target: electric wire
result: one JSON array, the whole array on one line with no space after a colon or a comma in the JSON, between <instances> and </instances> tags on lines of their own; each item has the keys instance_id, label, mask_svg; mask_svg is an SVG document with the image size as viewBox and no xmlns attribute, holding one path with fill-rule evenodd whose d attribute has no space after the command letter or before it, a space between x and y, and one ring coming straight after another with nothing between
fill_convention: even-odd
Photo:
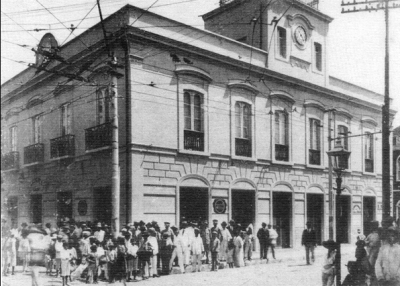
<instances>
[{"instance_id":1,"label":"electric wire","mask_svg":"<svg viewBox=\"0 0 400 286\"><path fill-rule=\"evenodd\" d=\"M37 41L39 42L39 40L34 36L30 33L28 32L30 31L25 30L25 28L21 26L9 16L4 12L2 11L0 12L3 14L19 26L32 37Z\"/></svg>"}]
</instances>

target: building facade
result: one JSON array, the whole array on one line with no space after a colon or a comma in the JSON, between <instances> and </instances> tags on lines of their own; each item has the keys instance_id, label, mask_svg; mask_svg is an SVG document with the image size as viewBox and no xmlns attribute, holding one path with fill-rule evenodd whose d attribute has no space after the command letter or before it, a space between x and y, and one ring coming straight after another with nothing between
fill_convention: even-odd
<instances>
[{"instance_id":1,"label":"building facade","mask_svg":"<svg viewBox=\"0 0 400 286\"><path fill-rule=\"evenodd\" d=\"M351 154L344 178L344 189L340 201L334 209L335 219L344 242L352 243L359 229L368 233L368 222L381 219L381 108L383 96L330 76L327 69L327 52L330 17L300 1L284 1L260 7L259 1L236 1L222 3L219 8L203 16L206 30L197 29L129 5L107 18L104 24L110 35L110 46L122 67L119 71L123 75L117 82L118 110L114 109L111 100L110 78L104 72L108 59L101 24L96 25L60 48L60 53L69 63L50 60L44 72L31 67L2 85L2 199L8 219L14 223L29 222L38 223L55 222L68 217L79 221L96 220L109 222L111 217L111 147L112 117L116 111L119 121L120 184L121 194L121 221L169 221L177 226L183 219L192 221L217 219L221 222L233 219L244 227L252 224L257 227L263 222L274 224L279 234L278 245L284 247L300 246L302 231L307 221L311 221L321 241L328 237L329 193L328 151L332 146L332 139L338 139ZM55 50L56 40L50 33L43 37L40 46Z\"/></svg>"},{"instance_id":2,"label":"building facade","mask_svg":"<svg viewBox=\"0 0 400 286\"><path fill-rule=\"evenodd\" d=\"M393 130L393 216L396 220L400 218L400 126Z\"/></svg>"}]
</instances>

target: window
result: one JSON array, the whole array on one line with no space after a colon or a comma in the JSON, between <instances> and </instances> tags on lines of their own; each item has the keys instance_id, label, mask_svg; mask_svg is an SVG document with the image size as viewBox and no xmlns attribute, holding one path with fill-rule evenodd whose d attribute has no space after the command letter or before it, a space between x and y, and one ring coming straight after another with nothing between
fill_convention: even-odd
<instances>
[{"instance_id":1,"label":"window","mask_svg":"<svg viewBox=\"0 0 400 286\"><path fill-rule=\"evenodd\" d=\"M365 141L364 151L365 157L365 172L369 172L373 173L374 171L374 137L372 133L366 132Z\"/></svg>"},{"instance_id":2,"label":"window","mask_svg":"<svg viewBox=\"0 0 400 286\"><path fill-rule=\"evenodd\" d=\"M108 123L111 121L111 116L110 112L111 108L110 98L108 88L105 88L97 90L96 95L97 111L96 109L97 125Z\"/></svg>"},{"instance_id":3,"label":"window","mask_svg":"<svg viewBox=\"0 0 400 286\"><path fill-rule=\"evenodd\" d=\"M347 137L349 133L348 128L348 127L343 125L339 125L338 128L338 137L340 138L341 144L345 150L349 150L348 145L348 137Z\"/></svg>"},{"instance_id":4,"label":"window","mask_svg":"<svg viewBox=\"0 0 400 286\"><path fill-rule=\"evenodd\" d=\"M17 128L18 127L14 126L10 128L10 151L13 152L17 151Z\"/></svg>"},{"instance_id":5,"label":"window","mask_svg":"<svg viewBox=\"0 0 400 286\"><path fill-rule=\"evenodd\" d=\"M288 114L285 112L281 112L277 111L276 113L275 111L275 159L279 161L289 161L289 157L288 128Z\"/></svg>"},{"instance_id":6,"label":"window","mask_svg":"<svg viewBox=\"0 0 400 286\"><path fill-rule=\"evenodd\" d=\"M185 91L184 94L184 149L198 151L204 151L204 140L203 117L203 102L202 104L203 97L201 94L193 91Z\"/></svg>"},{"instance_id":7,"label":"window","mask_svg":"<svg viewBox=\"0 0 400 286\"><path fill-rule=\"evenodd\" d=\"M396 180L399 181L400 181L400 156L399 156L396 161L396 175L397 173Z\"/></svg>"},{"instance_id":8,"label":"window","mask_svg":"<svg viewBox=\"0 0 400 286\"><path fill-rule=\"evenodd\" d=\"M309 158L309 164L316 165L320 165L321 163L321 127L320 120L315 119L311 118L313 119L310 119L310 137Z\"/></svg>"},{"instance_id":9,"label":"window","mask_svg":"<svg viewBox=\"0 0 400 286\"><path fill-rule=\"evenodd\" d=\"M287 54L286 35L286 29L282 27L278 27L278 40L279 54L281 57L286 58Z\"/></svg>"},{"instance_id":10,"label":"window","mask_svg":"<svg viewBox=\"0 0 400 286\"><path fill-rule=\"evenodd\" d=\"M65 104L61 106L60 111L61 111L60 116L60 122L61 136L63 136L67 135L71 133L70 126L71 128L71 111L70 104Z\"/></svg>"},{"instance_id":11,"label":"window","mask_svg":"<svg viewBox=\"0 0 400 286\"><path fill-rule=\"evenodd\" d=\"M315 66L318 71L322 71L322 48L321 44L317 43L314 43L315 57Z\"/></svg>"},{"instance_id":12,"label":"window","mask_svg":"<svg viewBox=\"0 0 400 286\"><path fill-rule=\"evenodd\" d=\"M251 146L251 107L249 104L242 102L237 102L235 106L235 154L238 156L242 156L251 157L252 153Z\"/></svg>"},{"instance_id":13,"label":"window","mask_svg":"<svg viewBox=\"0 0 400 286\"><path fill-rule=\"evenodd\" d=\"M42 125L42 116L40 115L38 115L32 118L32 123L33 137L32 135L33 144L41 143L42 137L42 131L41 133Z\"/></svg>"}]
</instances>

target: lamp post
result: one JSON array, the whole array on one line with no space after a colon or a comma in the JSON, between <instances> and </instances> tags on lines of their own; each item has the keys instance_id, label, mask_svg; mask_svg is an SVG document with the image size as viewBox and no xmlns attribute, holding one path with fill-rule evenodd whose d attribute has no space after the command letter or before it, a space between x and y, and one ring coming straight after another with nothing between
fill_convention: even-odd
<instances>
[{"instance_id":1,"label":"lamp post","mask_svg":"<svg viewBox=\"0 0 400 286\"><path fill-rule=\"evenodd\" d=\"M350 156L351 152L345 150L341 143L341 139L335 141L335 147L331 150L327 152L328 155L334 170L337 176L336 181L336 206L338 206L340 202L339 199L341 193L343 189L341 188L342 182L342 174L345 169L347 169L348 164L348 160ZM336 241L337 245L336 264L337 275L336 280L336 285L339 286L341 285L341 238L338 231L340 226L339 227L336 219ZM332 177L332 172L328 175Z\"/></svg>"}]
</instances>

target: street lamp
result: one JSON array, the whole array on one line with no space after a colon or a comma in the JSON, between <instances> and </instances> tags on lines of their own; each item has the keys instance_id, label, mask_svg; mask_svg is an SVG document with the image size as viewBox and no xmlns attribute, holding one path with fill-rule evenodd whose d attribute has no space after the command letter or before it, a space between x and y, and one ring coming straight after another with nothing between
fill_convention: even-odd
<instances>
[{"instance_id":1,"label":"street lamp","mask_svg":"<svg viewBox=\"0 0 400 286\"><path fill-rule=\"evenodd\" d=\"M336 183L337 187L335 188L336 192L336 207L339 203L339 197L343 189L341 188L342 180L342 174L344 170L348 168L348 160L350 156L351 152L345 150L341 143L340 139L336 140L335 145L333 149L327 152L328 155L334 170L337 176ZM337 274L336 281L336 285L339 286L341 285L341 247L340 242L341 238L339 236L338 225L336 220L336 240L337 244L336 265ZM332 176L331 172L329 175Z\"/></svg>"}]
</instances>

